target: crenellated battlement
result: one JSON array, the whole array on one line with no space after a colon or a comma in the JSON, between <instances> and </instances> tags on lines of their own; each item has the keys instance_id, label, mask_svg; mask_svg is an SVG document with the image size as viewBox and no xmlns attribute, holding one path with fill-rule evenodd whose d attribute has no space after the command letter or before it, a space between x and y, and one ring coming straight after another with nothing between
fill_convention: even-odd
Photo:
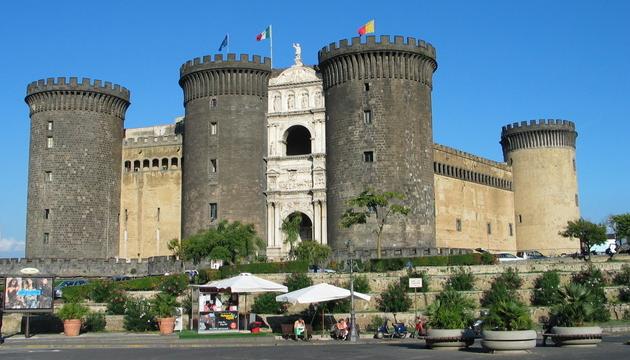
<instances>
[{"instance_id":1,"label":"crenellated battlement","mask_svg":"<svg viewBox=\"0 0 630 360\"><path fill-rule=\"evenodd\" d=\"M506 133L526 131L546 130L550 129L559 130L565 129L568 131L575 131L575 126L574 122L568 120L556 119L538 119L540 120L535 120L516 122L507 125L502 127L502 134Z\"/></svg>"},{"instance_id":2,"label":"crenellated battlement","mask_svg":"<svg viewBox=\"0 0 630 360\"><path fill-rule=\"evenodd\" d=\"M358 37L354 37L349 40L344 39L331 43L323 48L318 52L319 62L323 62L332 57L352 52L375 51L402 51L418 53L436 60L436 50L431 44L413 37L406 37L398 35L393 36L387 35L376 36L371 35L364 38Z\"/></svg>"},{"instance_id":3,"label":"crenellated battlement","mask_svg":"<svg viewBox=\"0 0 630 360\"><path fill-rule=\"evenodd\" d=\"M180 79L179 83L184 92L184 105L193 100L208 97L224 95L250 95L262 97L266 96L269 75L271 74L271 60L255 55L251 57L247 54L241 54L238 60L236 54L230 53L225 60L222 54L216 54L213 58L209 55L191 60L183 64L180 69Z\"/></svg>"},{"instance_id":4,"label":"crenellated battlement","mask_svg":"<svg viewBox=\"0 0 630 360\"><path fill-rule=\"evenodd\" d=\"M332 43L318 52L319 65L322 72L322 76L325 89L351 81L362 81L374 79L400 79L419 82L432 89L432 76L437 67L435 48L426 42L410 37L381 35L380 37L370 36L366 37L364 42L360 37L351 38L350 42L346 39L341 40L337 43Z\"/></svg>"},{"instance_id":5,"label":"crenellated battlement","mask_svg":"<svg viewBox=\"0 0 630 360\"><path fill-rule=\"evenodd\" d=\"M150 136L132 137L128 137L123 140L123 147L135 147L152 146L175 145L182 145L182 135L166 135L164 136Z\"/></svg>"},{"instance_id":6,"label":"crenellated battlement","mask_svg":"<svg viewBox=\"0 0 630 360\"><path fill-rule=\"evenodd\" d=\"M500 142L503 149L504 158L507 162L509 152L520 149L551 147L576 147L576 139L578 134L575 130L575 124L571 121L559 119L540 119L527 121L517 122L502 127L501 138Z\"/></svg>"},{"instance_id":7,"label":"crenellated battlement","mask_svg":"<svg viewBox=\"0 0 630 360\"><path fill-rule=\"evenodd\" d=\"M224 58L223 54L207 55L202 57L198 57L188 61L181 65L180 70L180 76L182 77L187 74L197 71L218 68L222 69L229 68L242 68L266 70L271 70L271 59L267 57L262 57L258 55L241 54L240 53L238 59L236 53L230 53Z\"/></svg>"},{"instance_id":8,"label":"crenellated battlement","mask_svg":"<svg viewBox=\"0 0 630 360\"><path fill-rule=\"evenodd\" d=\"M79 81L77 77L59 77L53 78L41 79L30 83L27 87L27 96L29 96L40 92L60 90L69 91L82 91L97 92L106 94L120 98L128 102L130 99L130 91L126 88L120 85L111 83L111 82L87 78L83 78Z\"/></svg>"},{"instance_id":9,"label":"crenellated battlement","mask_svg":"<svg viewBox=\"0 0 630 360\"><path fill-rule=\"evenodd\" d=\"M31 115L46 111L91 111L109 114L124 120L125 114L130 102L130 91L120 85L105 81L82 78L80 82L77 77L58 77L38 80L27 85L27 94L25 101L29 106Z\"/></svg>"}]
</instances>

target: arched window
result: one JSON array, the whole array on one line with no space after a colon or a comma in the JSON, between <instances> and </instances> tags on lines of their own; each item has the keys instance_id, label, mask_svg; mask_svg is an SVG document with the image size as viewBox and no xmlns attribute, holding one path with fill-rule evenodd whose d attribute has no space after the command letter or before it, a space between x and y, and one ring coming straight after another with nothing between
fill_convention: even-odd
<instances>
[{"instance_id":1,"label":"arched window","mask_svg":"<svg viewBox=\"0 0 630 360\"><path fill-rule=\"evenodd\" d=\"M135 160L134 162L134 166L133 171L136 172L140 170L140 164L141 164L139 160Z\"/></svg>"},{"instance_id":2,"label":"arched window","mask_svg":"<svg viewBox=\"0 0 630 360\"><path fill-rule=\"evenodd\" d=\"M144 160L143 161L143 169L148 169L150 166L150 160L146 159Z\"/></svg>"},{"instance_id":3,"label":"arched window","mask_svg":"<svg viewBox=\"0 0 630 360\"><path fill-rule=\"evenodd\" d=\"M131 170L131 161L125 161L124 164L124 171L126 172L130 172Z\"/></svg>"},{"instance_id":4,"label":"arched window","mask_svg":"<svg viewBox=\"0 0 630 360\"><path fill-rule=\"evenodd\" d=\"M285 134L286 144L286 156L297 155L303 155L311 153L311 135L308 129L303 126L296 125L291 127L287 130Z\"/></svg>"},{"instance_id":5,"label":"arched window","mask_svg":"<svg viewBox=\"0 0 630 360\"><path fill-rule=\"evenodd\" d=\"M164 170L168 170L169 164L169 159L167 158L163 158L161 161L161 169Z\"/></svg>"},{"instance_id":6,"label":"arched window","mask_svg":"<svg viewBox=\"0 0 630 360\"><path fill-rule=\"evenodd\" d=\"M177 168L178 166L178 158L174 157L171 160L171 167Z\"/></svg>"},{"instance_id":7,"label":"arched window","mask_svg":"<svg viewBox=\"0 0 630 360\"><path fill-rule=\"evenodd\" d=\"M154 168L158 168L159 166L159 159L153 159L152 162L152 167Z\"/></svg>"}]
</instances>

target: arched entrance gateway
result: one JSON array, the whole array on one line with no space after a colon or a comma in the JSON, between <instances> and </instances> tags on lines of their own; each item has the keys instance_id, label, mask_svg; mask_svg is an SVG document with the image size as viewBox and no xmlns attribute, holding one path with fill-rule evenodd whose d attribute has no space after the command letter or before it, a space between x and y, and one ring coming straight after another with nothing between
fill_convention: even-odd
<instances>
[{"instance_id":1,"label":"arched entrance gateway","mask_svg":"<svg viewBox=\"0 0 630 360\"><path fill-rule=\"evenodd\" d=\"M302 155L306 155L311 153L311 136L310 132L306 127L299 125L295 125L288 128L285 134L286 152L286 156Z\"/></svg>"},{"instance_id":2,"label":"arched entrance gateway","mask_svg":"<svg viewBox=\"0 0 630 360\"><path fill-rule=\"evenodd\" d=\"M303 241L309 241L313 240L313 227L312 222L308 215L301 212L292 212L287 218L288 222L293 222L292 220L298 217L300 218L299 227L297 235L296 244Z\"/></svg>"}]
</instances>

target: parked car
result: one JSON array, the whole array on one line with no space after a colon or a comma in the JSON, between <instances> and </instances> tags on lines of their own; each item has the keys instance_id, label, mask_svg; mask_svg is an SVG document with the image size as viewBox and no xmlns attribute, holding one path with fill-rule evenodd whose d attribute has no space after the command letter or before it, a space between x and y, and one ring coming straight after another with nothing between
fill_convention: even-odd
<instances>
[{"instance_id":1,"label":"parked car","mask_svg":"<svg viewBox=\"0 0 630 360\"><path fill-rule=\"evenodd\" d=\"M88 281L84 279L74 279L70 280L65 280L58 284L54 289L54 297L57 298L61 298L63 293L63 288L71 286L76 286L85 285L89 282Z\"/></svg>"},{"instance_id":2,"label":"parked car","mask_svg":"<svg viewBox=\"0 0 630 360\"><path fill-rule=\"evenodd\" d=\"M495 254L495 256L499 261L500 262L521 261L525 259L521 258L509 253L497 253L499 254Z\"/></svg>"},{"instance_id":3,"label":"parked car","mask_svg":"<svg viewBox=\"0 0 630 360\"><path fill-rule=\"evenodd\" d=\"M517 252L516 256L525 259L543 259L548 258L538 251L534 250L527 250L525 251L521 251Z\"/></svg>"}]
</instances>

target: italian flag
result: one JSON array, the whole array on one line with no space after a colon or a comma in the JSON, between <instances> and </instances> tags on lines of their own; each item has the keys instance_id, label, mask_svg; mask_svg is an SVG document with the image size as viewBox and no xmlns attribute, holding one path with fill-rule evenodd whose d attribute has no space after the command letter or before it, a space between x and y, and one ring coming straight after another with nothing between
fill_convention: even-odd
<instances>
[{"instance_id":1,"label":"italian flag","mask_svg":"<svg viewBox=\"0 0 630 360\"><path fill-rule=\"evenodd\" d=\"M358 33L360 36L371 33L374 33L375 29L375 24L374 20L370 20L364 25L358 29Z\"/></svg>"},{"instance_id":2,"label":"italian flag","mask_svg":"<svg viewBox=\"0 0 630 360\"><path fill-rule=\"evenodd\" d=\"M257 41L261 41L271 37L271 26L268 26L264 31L256 35L256 39Z\"/></svg>"}]
</instances>

